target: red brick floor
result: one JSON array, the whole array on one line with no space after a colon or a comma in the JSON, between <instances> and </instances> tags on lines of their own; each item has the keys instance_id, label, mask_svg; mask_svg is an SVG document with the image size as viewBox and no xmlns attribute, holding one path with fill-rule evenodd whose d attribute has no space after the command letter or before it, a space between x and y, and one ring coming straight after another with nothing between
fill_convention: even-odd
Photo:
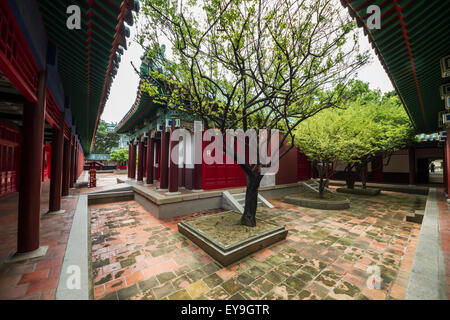
<instances>
[{"instance_id":1,"label":"red brick floor","mask_svg":"<svg viewBox=\"0 0 450 320\"><path fill-rule=\"evenodd\" d=\"M438 192L438 199L439 217L440 219L439 224L441 236L443 254L444 256L444 260L446 267L446 291L447 299L450 299L450 205L446 201L445 197L441 189Z\"/></svg>"},{"instance_id":2,"label":"red brick floor","mask_svg":"<svg viewBox=\"0 0 450 320\"><path fill-rule=\"evenodd\" d=\"M219 265L198 247L177 232L177 223L196 214L159 221L135 201L96 205L91 206L92 255L94 291L95 299L404 299L421 225L405 221L407 212L424 208L426 197L388 192L376 197L349 195L352 202L350 210L319 210L303 208L272 200L275 209L259 208L258 216L273 222L285 224L289 231L287 239L253 254L226 268ZM381 289L370 289L367 285L369 266L378 266L380 271ZM195 215L209 214L212 212L200 212Z\"/></svg>"},{"instance_id":3,"label":"red brick floor","mask_svg":"<svg viewBox=\"0 0 450 320\"><path fill-rule=\"evenodd\" d=\"M2 262L11 254L15 252L17 240L17 216L18 194L14 194L4 198L0 199L0 300L11 299L40 299L45 300L54 299L65 251L80 190L71 188L69 197L63 197L61 205L62 209L66 210L65 214L55 215L44 215L48 210L49 181L43 182L41 201L40 242L40 246L50 246L45 256L16 263L7 264ZM100 176L100 187L110 183L110 181L104 182Z\"/></svg>"}]
</instances>

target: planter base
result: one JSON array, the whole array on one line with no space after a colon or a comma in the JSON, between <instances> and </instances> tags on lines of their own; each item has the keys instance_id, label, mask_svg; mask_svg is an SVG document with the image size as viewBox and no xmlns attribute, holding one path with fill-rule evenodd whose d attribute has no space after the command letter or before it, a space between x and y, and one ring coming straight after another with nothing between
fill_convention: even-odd
<instances>
[{"instance_id":1,"label":"planter base","mask_svg":"<svg viewBox=\"0 0 450 320\"><path fill-rule=\"evenodd\" d=\"M202 219L214 218L213 216L228 214L235 215L240 218L241 214L232 211L212 215L183 221L178 224L178 231L197 245L223 266L227 266L255 252L271 245L286 238L288 231L284 226L279 226L271 224L270 228L247 237L242 237L236 242L224 244L215 239L214 234L210 229L207 233L195 227L192 221ZM270 224L257 219L257 224L261 223ZM244 232L247 227L243 227Z\"/></svg>"},{"instance_id":2,"label":"planter base","mask_svg":"<svg viewBox=\"0 0 450 320\"><path fill-rule=\"evenodd\" d=\"M335 210L346 209L350 208L350 202L348 199L338 200L314 199L307 199L296 196L286 196L283 201L287 203L293 204L299 206L310 208L328 210Z\"/></svg>"},{"instance_id":3,"label":"planter base","mask_svg":"<svg viewBox=\"0 0 450 320\"><path fill-rule=\"evenodd\" d=\"M359 188L350 189L348 188L338 188L336 191L340 193L354 194L359 195L367 195L374 196L380 194L381 190L382 189L374 188L365 188L367 189Z\"/></svg>"}]
</instances>

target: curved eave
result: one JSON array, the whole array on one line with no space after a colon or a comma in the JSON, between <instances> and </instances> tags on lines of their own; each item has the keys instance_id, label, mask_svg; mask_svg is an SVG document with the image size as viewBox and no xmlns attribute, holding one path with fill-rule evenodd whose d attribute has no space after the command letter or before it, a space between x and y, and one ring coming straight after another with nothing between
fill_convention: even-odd
<instances>
[{"instance_id":1,"label":"curved eave","mask_svg":"<svg viewBox=\"0 0 450 320\"><path fill-rule=\"evenodd\" d=\"M66 12L67 6L67 1L63 0L48 1L44 0L37 0L49 40L58 48L58 70L65 95L70 97L71 108L84 150L90 151L92 147L99 120L108 97L111 85L117 71L118 65L117 52L121 51L118 46L126 47L126 38L128 31L123 23L132 21L131 11L135 9L135 0L90 0L80 1L76 3L81 8L81 30L70 30L65 26L68 16Z\"/></svg>"},{"instance_id":2,"label":"curved eave","mask_svg":"<svg viewBox=\"0 0 450 320\"><path fill-rule=\"evenodd\" d=\"M158 103L154 102L153 98L149 96L146 92L142 91L141 85L139 85L138 93L135 102L132 107L123 118L116 127L115 132L122 134L127 134L134 132L135 128L140 126L143 121L152 117L158 107L162 106Z\"/></svg>"}]
</instances>

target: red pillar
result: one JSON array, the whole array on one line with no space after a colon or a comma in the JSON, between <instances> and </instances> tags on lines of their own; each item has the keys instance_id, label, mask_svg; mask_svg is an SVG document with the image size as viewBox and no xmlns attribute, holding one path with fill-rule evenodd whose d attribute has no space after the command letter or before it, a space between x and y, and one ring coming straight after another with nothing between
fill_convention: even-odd
<instances>
[{"instance_id":1,"label":"red pillar","mask_svg":"<svg viewBox=\"0 0 450 320\"><path fill-rule=\"evenodd\" d=\"M76 138L74 141L74 157L73 174L73 183L75 184L77 180L78 176L77 177L78 169L78 142Z\"/></svg>"},{"instance_id":2,"label":"red pillar","mask_svg":"<svg viewBox=\"0 0 450 320\"><path fill-rule=\"evenodd\" d=\"M71 157L71 140L70 138L71 134L70 132L69 137L69 138L64 140L64 146L63 167L62 188L62 196L67 196L69 195L70 183L70 179Z\"/></svg>"},{"instance_id":3,"label":"red pillar","mask_svg":"<svg viewBox=\"0 0 450 320\"><path fill-rule=\"evenodd\" d=\"M131 146L131 157L129 161L130 169L130 177L131 179L135 179L136 175L136 145L133 143Z\"/></svg>"},{"instance_id":4,"label":"red pillar","mask_svg":"<svg viewBox=\"0 0 450 320\"><path fill-rule=\"evenodd\" d=\"M143 177L147 176L146 175L146 158L147 148L147 144L145 143L143 143L143 162L142 160L143 164Z\"/></svg>"},{"instance_id":5,"label":"red pillar","mask_svg":"<svg viewBox=\"0 0 450 320\"><path fill-rule=\"evenodd\" d=\"M52 212L58 212L61 208L62 182L63 161L64 141L64 112L62 112L60 122L60 130L54 129L53 131L52 150L51 169L50 188L49 211Z\"/></svg>"},{"instance_id":6,"label":"red pillar","mask_svg":"<svg viewBox=\"0 0 450 320\"><path fill-rule=\"evenodd\" d=\"M195 154L197 150L196 144L197 142L195 138L193 139L194 143L193 146L194 158L194 162L193 183L193 191L198 191L196 192L202 191L202 172L203 154L202 155L203 149L203 143L201 138L199 142L200 144L199 152L201 153L199 155L195 155ZM203 137L203 131L200 136ZM196 162L202 162L202 163L197 164ZM200 157L200 160L197 159L197 157Z\"/></svg>"},{"instance_id":7,"label":"red pillar","mask_svg":"<svg viewBox=\"0 0 450 320\"><path fill-rule=\"evenodd\" d=\"M180 142L174 141L170 141L170 157L169 162L170 160L169 173L169 192L172 193L177 193L179 185L178 180L178 170L179 172L178 160L176 163L172 160L172 156L171 154L174 149L177 149L177 144ZM172 127L171 132L173 132L174 128L174 119L172 119Z\"/></svg>"},{"instance_id":8,"label":"red pillar","mask_svg":"<svg viewBox=\"0 0 450 320\"><path fill-rule=\"evenodd\" d=\"M165 126L163 130L161 133L161 157L159 165L160 167L160 189L164 190L168 189L168 163L169 149L169 145L170 133L166 131Z\"/></svg>"},{"instance_id":9,"label":"red pillar","mask_svg":"<svg viewBox=\"0 0 450 320\"><path fill-rule=\"evenodd\" d=\"M131 165L130 167L131 159L132 145L130 144L128 144L128 159L127 166L128 178L131 178Z\"/></svg>"},{"instance_id":10,"label":"red pillar","mask_svg":"<svg viewBox=\"0 0 450 320\"><path fill-rule=\"evenodd\" d=\"M73 188L74 186L74 171L73 169L75 161L75 154L74 150L75 140L74 136L72 133L71 140L71 145L70 150L71 154L70 167L69 182L70 188Z\"/></svg>"},{"instance_id":11,"label":"red pillar","mask_svg":"<svg viewBox=\"0 0 450 320\"><path fill-rule=\"evenodd\" d=\"M153 138L151 138L150 133L149 131L149 136L147 144L146 159L146 184L153 184L153 177L154 151L154 147Z\"/></svg>"},{"instance_id":12,"label":"red pillar","mask_svg":"<svg viewBox=\"0 0 450 320\"><path fill-rule=\"evenodd\" d=\"M137 180L139 181L143 181L143 161L144 151L143 153L144 144L141 137L139 144L138 157L138 165Z\"/></svg>"},{"instance_id":13,"label":"red pillar","mask_svg":"<svg viewBox=\"0 0 450 320\"><path fill-rule=\"evenodd\" d=\"M445 183L447 191L448 194L448 188L450 185L450 173L449 175L450 170L449 165L450 167L450 128L448 128L447 131L447 137L445 143L445 164L446 172L445 170L446 176L444 177L445 179Z\"/></svg>"},{"instance_id":14,"label":"red pillar","mask_svg":"<svg viewBox=\"0 0 450 320\"><path fill-rule=\"evenodd\" d=\"M415 159L415 151L414 147L410 147L408 151L409 159L409 183L410 185L414 185L415 183L415 170L416 172L415 164L416 160Z\"/></svg>"},{"instance_id":15,"label":"red pillar","mask_svg":"<svg viewBox=\"0 0 450 320\"><path fill-rule=\"evenodd\" d=\"M39 78L37 96L39 102L35 103L25 102L23 109L23 135L21 163L21 170L19 193L18 218L18 234L17 253L23 253L39 249L40 213L41 176L43 153L44 122L46 103L46 85L47 71L39 72Z\"/></svg>"},{"instance_id":16,"label":"red pillar","mask_svg":"<svg viewBox=\"0 0 450 320\"><path fill-rule=\"evenodd\" d=\"M446 148L446 143L444 144L443 157L443 180L445 188L445 192L449 193L448 192L448 188L447 179L448 179L447 175L448 175L447 169L447 165Z\"/></svg>"}]
</instances>

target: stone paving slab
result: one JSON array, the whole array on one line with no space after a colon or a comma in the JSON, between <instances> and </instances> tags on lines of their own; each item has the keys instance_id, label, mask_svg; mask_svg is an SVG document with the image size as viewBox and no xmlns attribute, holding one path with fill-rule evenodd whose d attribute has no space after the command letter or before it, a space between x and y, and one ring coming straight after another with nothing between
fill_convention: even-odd
<instances>
[{"instance_id":1,"label":"stone paving slab","mask_svg":"<svg viewBox=\"0 0 450 320\"><path fill-rule=\"evenodd\" d=\"M285 203L280 199L273 201L274 209L258 208L258 217L286 225L289 230L286 240L259 251L225 268L216 262L199 248L177 232L177 223L182 220L217 212L221 209L195 213L186 216L162 220L154 217L135 201L91 206L91 228L94 299L404 299L421 225L406 221L406 213L425 208L425 196L385 192L377 197L350 195L351 207L346 210L322 210L302 208ZM380 289L372 289L366 284L375 278L380 284ZM376 279L378 269L380 278Z\"/></svg>"}]
</instances>

